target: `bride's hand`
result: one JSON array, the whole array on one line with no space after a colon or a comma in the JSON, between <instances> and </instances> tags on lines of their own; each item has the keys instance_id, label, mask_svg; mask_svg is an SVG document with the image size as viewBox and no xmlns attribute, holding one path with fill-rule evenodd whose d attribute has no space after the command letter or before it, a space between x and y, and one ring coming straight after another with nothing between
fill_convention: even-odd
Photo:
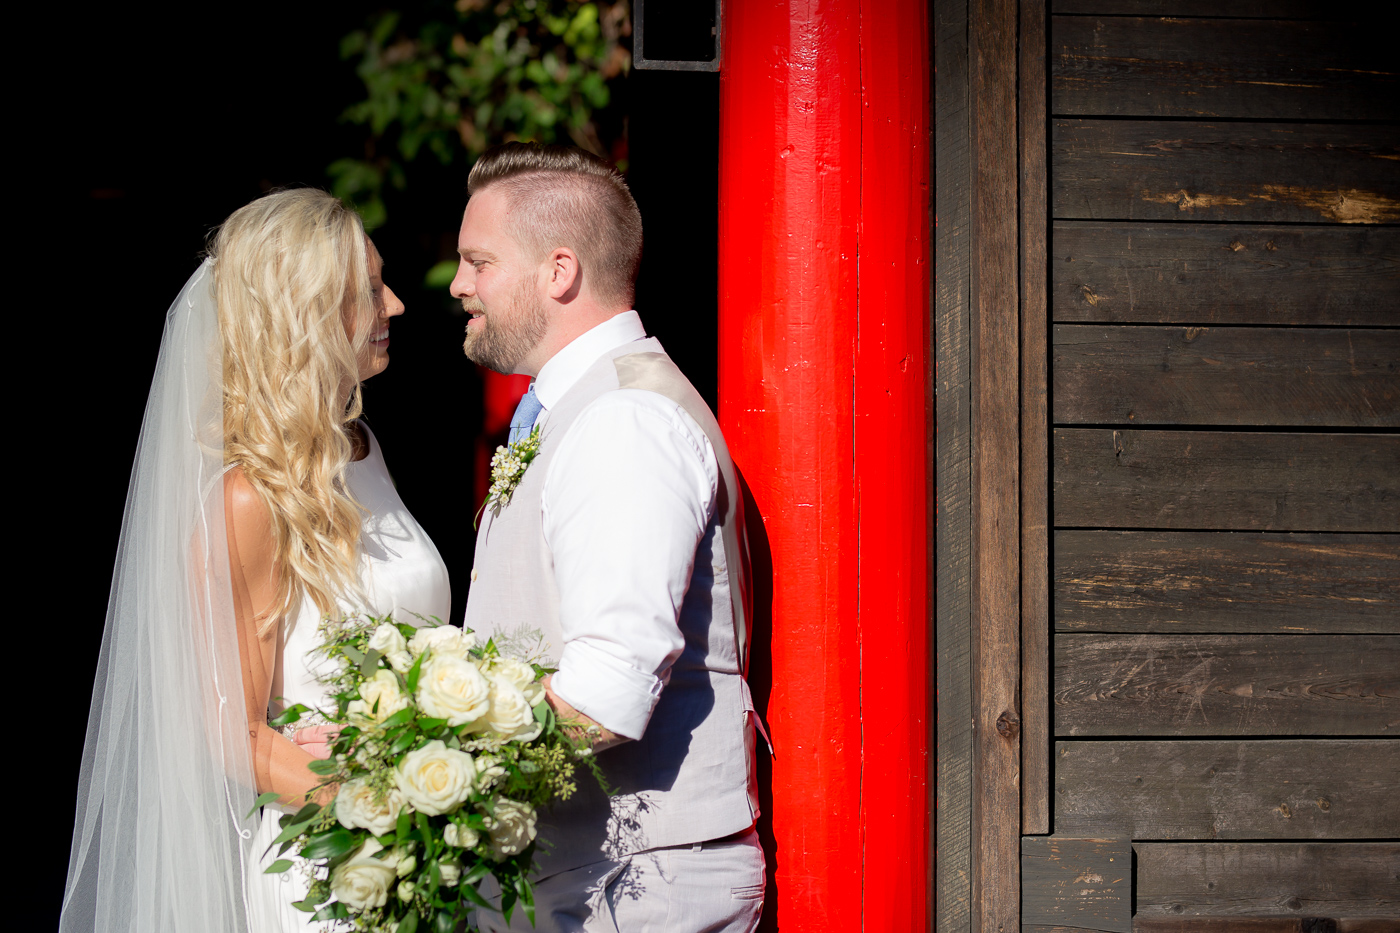
<instances>
[{"instance_id":1,"label":"bride's hand","mask_svg":"<svg viewBox=\"0 0 1400 933\"><path fill-rule=\"evenodd\" d=\"M338 734L338 727L333 725L319 725L298 730L294 733L293 742L301 749L317 759L328 759L331 754L331 745L335 740Z\"/></svg>"}]
</instances>

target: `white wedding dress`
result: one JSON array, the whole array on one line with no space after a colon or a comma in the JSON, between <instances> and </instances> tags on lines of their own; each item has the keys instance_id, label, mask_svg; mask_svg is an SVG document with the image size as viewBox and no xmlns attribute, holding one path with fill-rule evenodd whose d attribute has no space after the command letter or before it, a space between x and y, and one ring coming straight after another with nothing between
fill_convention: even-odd
<instances>
[{"instance_id":1,"label":"white wedding dress","mask_svg":"<svg viewBox=\"0 0 1400 933\"><path fill-rule=\"evenodd\" d=\"M367 607L342 605L346 613L365 613L378 617L392 614L396 621L419 626L432 616L446 622L451 607L448 571L432 541L405 507L397 493L374 435L362 424L370 448L366 458L348 464L347 483L354 498L368 510L362 530L362 569L364 590L371 604ZM279 831L278 820L284 811L275 806L265 808L253 849L261 863L250 866L247 889L250 933L279 933L320 928L309 915L290 906L306 894L306 882L296 867L279 875L266 875L262 870L278 857L275 851L262 855ZM278 716L284 707L299 703L315 709L330 706L325 689L317 679L318 662L327 663L313 653L319 644L317 631L320 615L312 601L305 598L295 619L284 624L276 669L273 676L269 717Z\"/></svg>"}]
</instances>

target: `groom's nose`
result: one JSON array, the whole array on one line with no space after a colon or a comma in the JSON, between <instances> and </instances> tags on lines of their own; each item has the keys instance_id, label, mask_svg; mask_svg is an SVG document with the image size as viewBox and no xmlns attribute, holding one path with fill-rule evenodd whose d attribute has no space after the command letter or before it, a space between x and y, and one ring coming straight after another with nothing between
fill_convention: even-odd
<instances>
[{"instance_id":1,"label":"groom's nose","mask_svg":"<svg viewBox=\"0 0 1400 933\"><path fill-rule=\"evenodd\" d=\"M475 293L474 280L474 266L460 258L457 272L449 287L449 294L456 298L472 297Z\"/></svg>"}]
</instances>

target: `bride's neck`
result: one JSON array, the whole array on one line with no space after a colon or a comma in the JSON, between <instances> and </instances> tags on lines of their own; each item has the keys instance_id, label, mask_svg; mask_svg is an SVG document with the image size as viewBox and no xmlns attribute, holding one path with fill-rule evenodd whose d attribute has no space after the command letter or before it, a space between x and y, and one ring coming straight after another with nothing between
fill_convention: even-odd
<instances>
[{"instance_id":1,"label":"bride's neck","mask_svg":"<svg viewBox=\"0 0 1400 933\"><path fill-rule=\"evenodd\" d=\"M369 455L369 447L368 438L363 427L357 419L347 424L347 433L352 445L352 462L362 461Z\"/></svg>"}]
</instances>

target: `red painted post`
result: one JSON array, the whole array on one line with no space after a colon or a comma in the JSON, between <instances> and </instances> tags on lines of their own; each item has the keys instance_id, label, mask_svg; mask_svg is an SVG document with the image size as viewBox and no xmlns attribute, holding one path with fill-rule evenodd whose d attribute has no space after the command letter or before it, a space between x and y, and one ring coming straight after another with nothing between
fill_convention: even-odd
<instances>
[{"instance_id":1,"label":"red painted post","mask_svg":"<svg viewBox=\"0 0 1400 933\"><path fill-rule=\"evenodd\" d=\"M749 0L725 5L721 79L719 385L721 423L737 464L750 486L772 554L772 690L767 711L774 742L772 823L777 846L776 919L781 930L921 930L927 921L929 637L927 492L928 284L928 58L926 8L921 0Z\"/></svg>"}]
</instances>

